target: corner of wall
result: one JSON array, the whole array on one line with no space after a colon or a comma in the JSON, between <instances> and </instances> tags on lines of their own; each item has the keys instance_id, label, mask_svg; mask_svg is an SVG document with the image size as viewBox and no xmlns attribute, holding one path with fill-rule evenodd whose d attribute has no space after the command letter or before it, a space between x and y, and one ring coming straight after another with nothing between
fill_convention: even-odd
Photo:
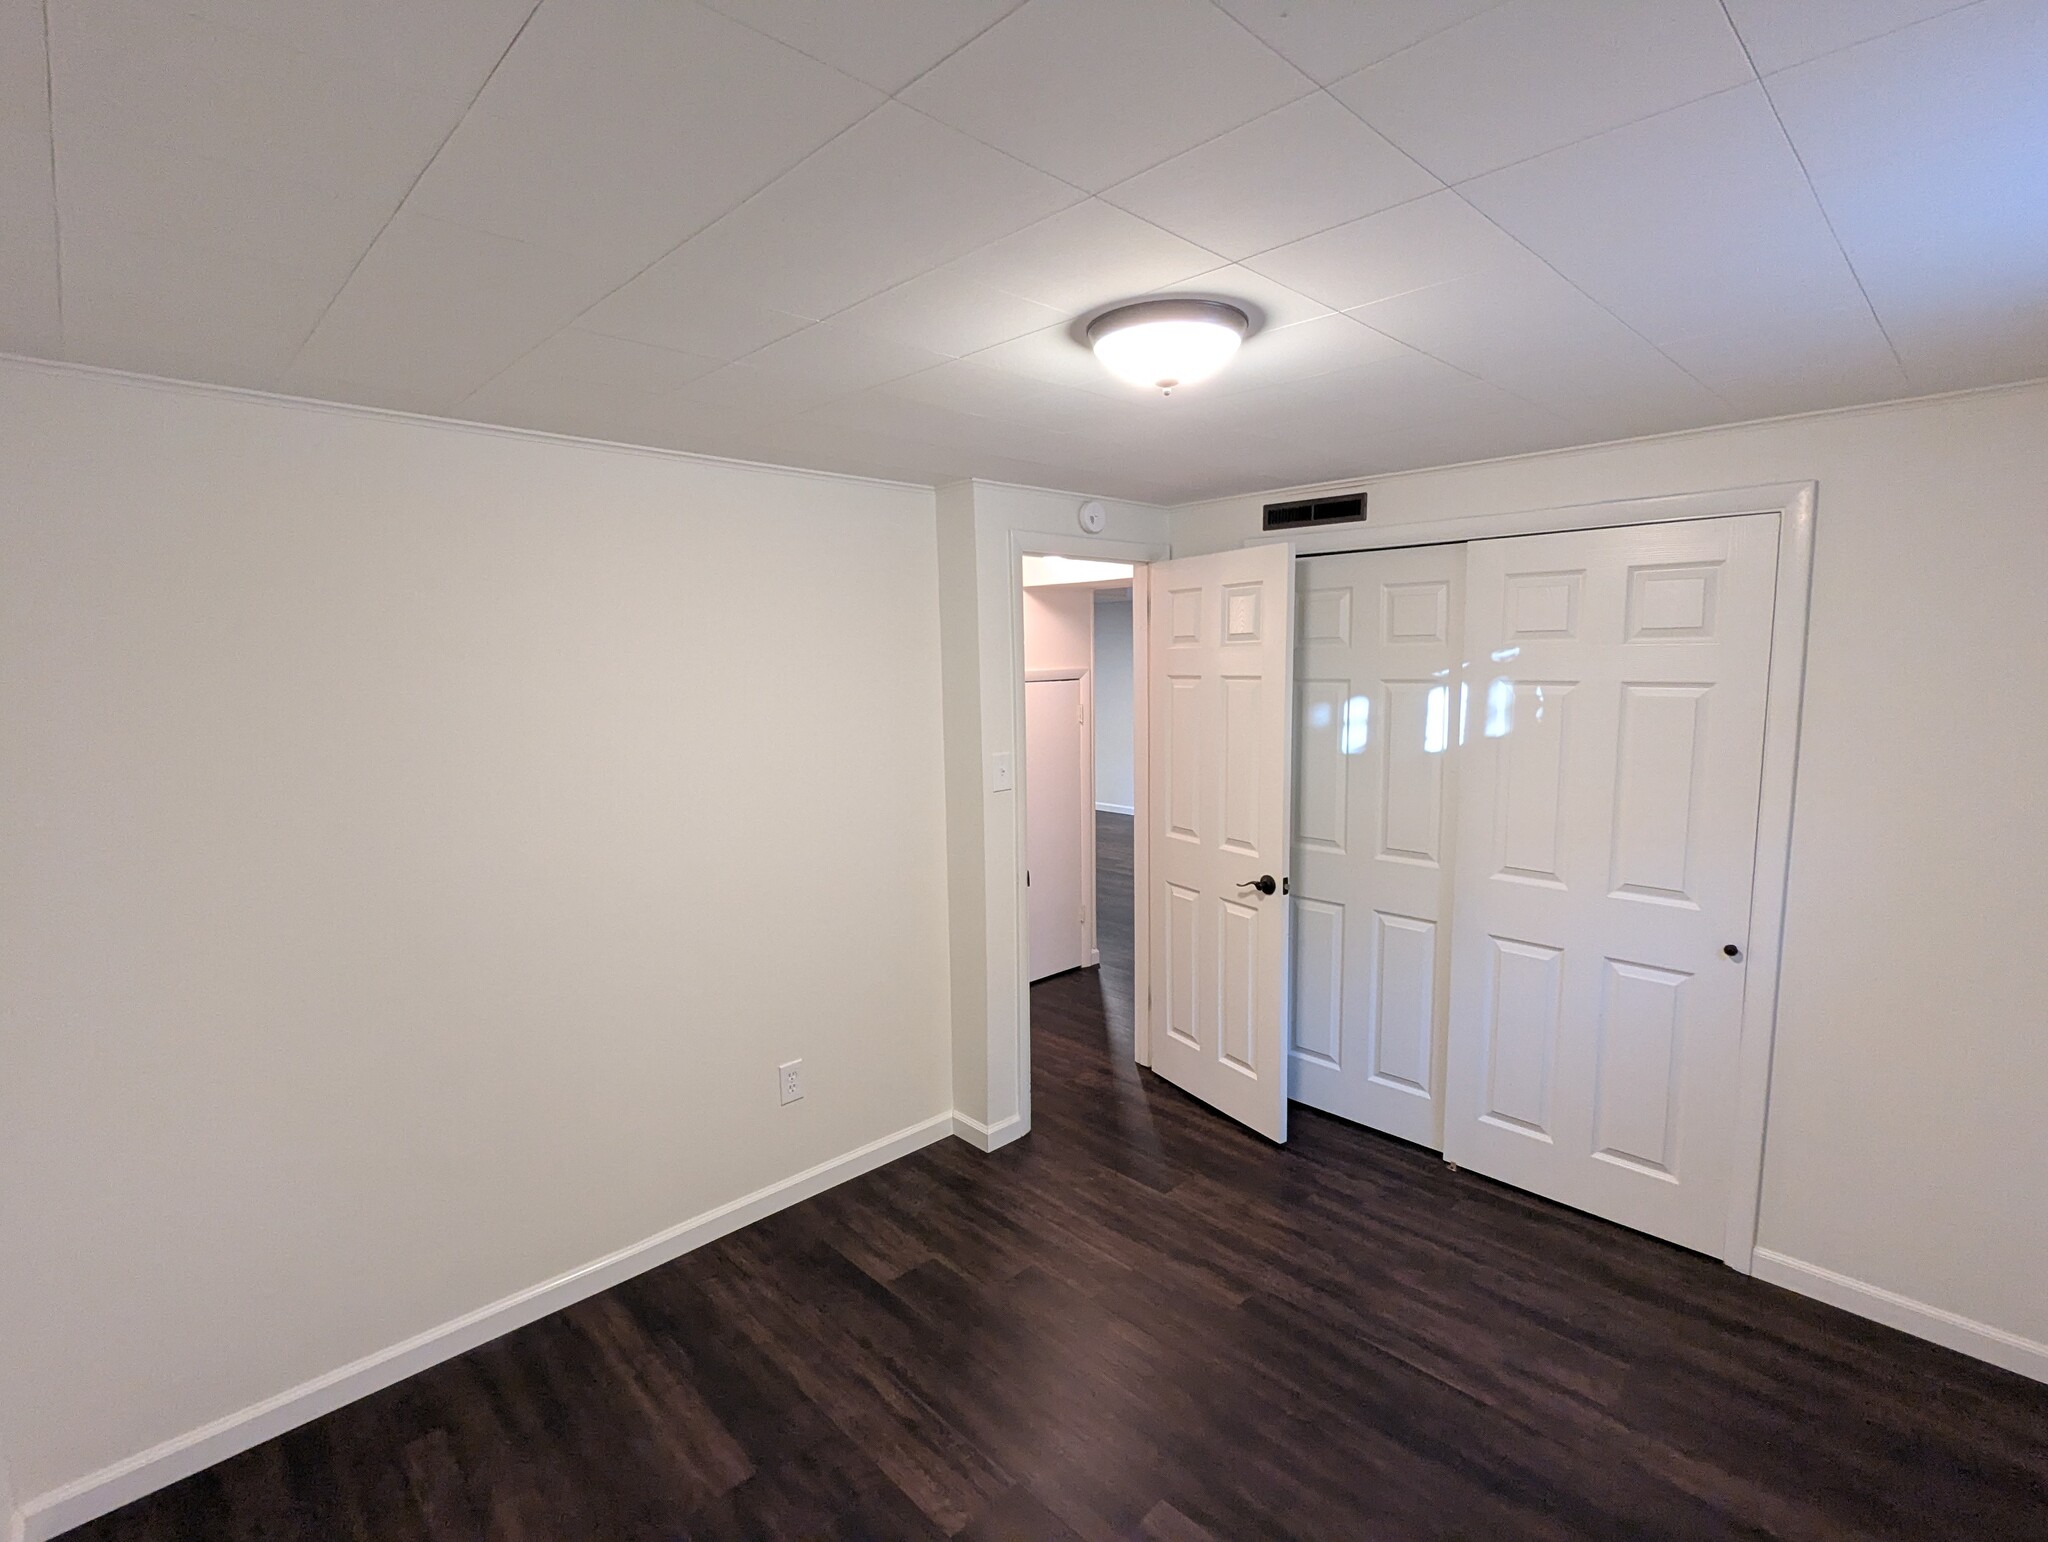
<instances>
[{"instance_id":1,"label":"corner of wall","mask_svg":"<svg viewBox=\"0 0 2048 1542\"><path fill-rule=\"evenodd\" d=\"M987 1118L986 951L983 899L985 887L977 557L974 485L960 482L937 490L936 535L939 595L946 835L953 1107L977 1124Z\"/></svg>"}]
</instances>

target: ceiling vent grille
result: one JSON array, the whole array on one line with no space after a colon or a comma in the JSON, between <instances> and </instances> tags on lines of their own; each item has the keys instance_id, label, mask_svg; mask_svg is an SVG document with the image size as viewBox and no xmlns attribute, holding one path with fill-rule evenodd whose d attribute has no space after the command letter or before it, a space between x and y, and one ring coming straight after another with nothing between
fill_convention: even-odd
<instances>
[{"instance_id":1,"label":"ceiling vent grille","mask_svg":"<svg viewBox=\"0 0 2048 1542\"><path fill-rule=\"evenodd\" d=\"M1366 496L1362 494L1268 505L1264 507L1263 528L1268 531L1289 530L1335 523L1360 522L1366 520Z\"/></svg>"}]
</instances>

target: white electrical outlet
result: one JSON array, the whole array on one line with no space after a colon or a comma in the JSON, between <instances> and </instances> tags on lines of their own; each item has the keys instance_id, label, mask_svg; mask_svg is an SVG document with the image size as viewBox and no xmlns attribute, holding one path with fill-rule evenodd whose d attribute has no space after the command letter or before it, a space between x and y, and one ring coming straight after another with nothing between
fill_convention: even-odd
<instances>
[{"instance_id":1,"label":"white electrical outlet","mask_svg":"<svg viewBox=\"0 0 2048 1542\"><path fill-rule=\"evenodd\" d=\"M798 1059L783 1064L778 1067L780 1102L785 1105L801 1099L803 1095L801 1073L802 1061Z\"/></svg>"}]
</instances>

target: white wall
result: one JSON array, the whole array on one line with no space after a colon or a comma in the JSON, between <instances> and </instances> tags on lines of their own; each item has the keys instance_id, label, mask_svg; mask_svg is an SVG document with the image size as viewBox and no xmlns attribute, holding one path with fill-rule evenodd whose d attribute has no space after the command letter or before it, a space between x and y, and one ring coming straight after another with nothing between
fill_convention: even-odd
<instances>
[{"instance_id":1,"label":"white wall","mask_svg":"<svg viewBox=\"0 0 2048 1542\"><path fill-rule=\"evenodd\" d=\"M1080 670L1092 675L1094 663L1093 590L1079 586L1038 586L1021 590L1024 666L1027 671Z\"/></svg>"},{"instance_id":2,"label":"white wall","mask_svg":"<svg viewBox=\"0 0 2048 1542\"><path fill-rule=\"evenodd\" d=\"M2036 386L1379 479L1370 483L1370 519L1384 524L1811 479L1819 485L1810 649L1759 1240L1771 1252L2019 1337L2003 1346L1978 1335L1971 1347L2048 1370L2048 1124L2048 949L2048 821L2041 814L2048 745L2048 387ZM1232 546L1257 530L1259 497L1192 506L1174 514L1176 555ZM1884 1301L1782 1264L1773 1273L1883 1313ZM1938 1316L1911 1325L1938 1334Z\"/></svg>"},{"instance_id":3,"label":"white wall","mask_svg":"<svg viewBox=\"0 0 2048 1542\"><path fill-rule=\"evenodd\" d=\"M1113 599L1098 594L1094 614L1095 701L1095 793L1097 809L1128 813L1134 810L1133 640L1131 600L1126 592Z\"/></svg>"},{"instance_id":4,"label":"white wall","mask_svg":"<svg viewBox=\"0 0 2048 1542\"><path fill-rule=\"evenodd\" d=\"M971 481L944 488L938 494L940 601L945 711L950 914L952 926L954 1109L984 1127L980 1140L993 1148L1029 1129L1028 1088L1022 1075L1028 994L1020 921L1022 821L1014 791L994 791L990 774L993 756L1022 753L1020 545L1034 552L1141 561L1166 554L1167 516L1165 509L1105 500L1109 523L1101 538L1082 535L1075 520L1084 495Z\"/></svg>"},{"instance_id":5,"label":"white wall","mask_svg":"<svg viewBox=\"0 0 2048 1542\"><path fill-rule=\"evenodd\" d=\"M0 1438L20 1502L950 1108L939 626L931 492L469 429L0 363L0 1191ZM807 1098L778 1108L774 1066L803 1057ZM846 688L853 657L870 688Z\"/></svg>"}]
</instances>

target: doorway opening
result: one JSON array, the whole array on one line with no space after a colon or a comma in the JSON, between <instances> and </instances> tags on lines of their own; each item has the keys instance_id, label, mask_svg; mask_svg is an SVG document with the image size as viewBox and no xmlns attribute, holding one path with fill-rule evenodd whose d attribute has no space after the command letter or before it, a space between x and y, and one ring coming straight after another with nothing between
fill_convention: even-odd
<instances>
[{"instance_id":1,"label":"doorway opening","mask_svg":"<svg viewBox=\"0 0 2048 1542\"><path fill-rule=\"evenodd\" d=\"M1025 955L1034 1024L1042 1012L1104 1024L1112 1063L1131 1064L1135 1046L1133 881L1137 746L1133 564L1026 554L1020 572L1023 641L1025 885Z\"/></svg>"}]
</instances>

